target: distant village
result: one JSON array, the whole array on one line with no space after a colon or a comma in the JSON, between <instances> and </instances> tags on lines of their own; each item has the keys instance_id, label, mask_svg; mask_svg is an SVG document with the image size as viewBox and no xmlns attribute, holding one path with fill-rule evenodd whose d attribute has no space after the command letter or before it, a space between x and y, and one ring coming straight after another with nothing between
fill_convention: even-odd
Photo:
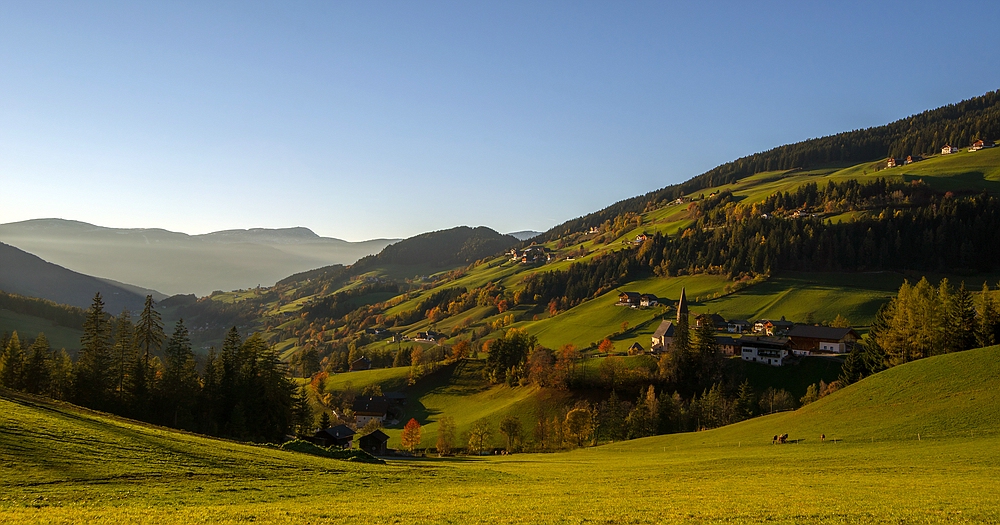
<instances>
[{"instance_id":1,"label":"distant village","mask_svg":"<svg viewBox=\"0 0 1000 525\"><path fill-rule=\"evenodd\" d=\"M716 341L721 352L728 356L739 356L745 361L778 367L794 363L801 357L812 355L842 355L848 353L860 337L851 327L834 327L794 323L782 317L778 320L764 319L753 321L738 319L727 320L717 314L697 316L693 327L701 327L703 323L710 323L717 332ZM663 320L652 335L648 353L659 354L670 351L678 322L686 322L689 314L686 293L683 289L676 308L676 320ZM662 301L654 295L635 292L622 292L615 306L645 308L659 305ZM630 353L647 353L637 341L630 349Z\"/></svg>"}]
</instances>

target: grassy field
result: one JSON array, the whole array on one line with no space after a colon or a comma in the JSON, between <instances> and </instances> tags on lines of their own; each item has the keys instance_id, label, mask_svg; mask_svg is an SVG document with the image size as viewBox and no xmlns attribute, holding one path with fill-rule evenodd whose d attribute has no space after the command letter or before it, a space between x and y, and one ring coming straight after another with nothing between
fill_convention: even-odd
<instances>
[{"instance_id":1,"label":"grassy field","mask_svg":"<svg viewBox=\"0 0 1000 525\"><path fill-rule=\"evenodd\" d=\"M362 465L195 436L120 420L68 406L2 394L0 404L0 523L293 523L643 523L654 522L885 523L975 523L1000 521L1000 505L994 495L1000 464L1000 350L996 347L928 359L881 373L796 411L763 417L712 431L649 438L565 453L391 461L386 465ZM770 436L787 431L794 444L771 446Z\"/></svg>"},{"instance_id":2,"label":"grassy field","mask_svg":"<svg viewBox=\"0 0 1000 525\"><path fill-rule=\"evenodd\" d=\"M34 339L40 332L45 334L51 347L55 349L64 348L68 350L77 350L80 346L81 331L57 325L48 320L6 310L0 309L0 332L12 332L17 331L22 343L27 339Z\"/></svg>"}]
</instances>

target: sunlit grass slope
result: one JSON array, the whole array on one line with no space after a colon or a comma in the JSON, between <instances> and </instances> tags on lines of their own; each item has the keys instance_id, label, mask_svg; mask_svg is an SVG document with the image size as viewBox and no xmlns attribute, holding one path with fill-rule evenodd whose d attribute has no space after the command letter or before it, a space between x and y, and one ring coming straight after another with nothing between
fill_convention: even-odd
<instances>
[{"instance_id":1,"label":"sunlit grass slope","mask_svg":"<svg viewBox=\"0 0 1000 525\"><path fill-rule=\"evenodd\" d=\"M655 437L567 453L391 462L386 466L354 464L197 437L110 418L66 406L2 395L0 408L0 522L95 523L607 523L705 522L832 523L975 523L1000 521L1000 507L995 492L1000 466L1000 350L996 347L928 359L880 373L795 412L764 417L708 432ZM787 431L795 444L770 445L771 435Z\"/></svg>"}]
</instances>

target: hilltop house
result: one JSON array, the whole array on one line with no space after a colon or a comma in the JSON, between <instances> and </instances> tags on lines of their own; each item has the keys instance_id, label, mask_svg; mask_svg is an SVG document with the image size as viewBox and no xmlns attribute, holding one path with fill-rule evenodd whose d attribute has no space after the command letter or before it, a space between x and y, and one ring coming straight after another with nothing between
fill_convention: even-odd
<instances>
[{"instance_id":1,"label":"hilltop house","mask_svg":"<svg viewBox=\"0 0 1000 525\"><path fill-rule=\"evenodd\" d=\"M640 297L640 307L650 307L655 306L659 304L659 300L655 295L651 294L642 294Z\"/></svg>"},{"instance_id":2,"label":"hilltop house","mask_svg":"<svg viewBox=\"0 0 1000 525\"><path fill-rule=\"evenodd\" d=\"M634 244L641 244L647 240L652 237L652 235L645 232L643 232L635 237L634 242Z\"/></svg>"},{"instance_id":3,"label":"hilltop house","mask_svg":"<svg viewBox=\"0 0 1000 525\"><path fill-rule=\"evenodd\" d=\"M887 165L886 163L887 168L891 168L896 167L899 163L900 162L896 159L891 157L887 159Z\"/></svg>"},{"instance_id":4,"label":"hilltop house","mask_svg":"<svg viewBox=\"0 0 1000 525\"><path fill-rule=\"evenodd\" d=\"M980 140L975 141L969 149L969 151L978 151L982 149L990 148L994 147L994 143L992 141L980 139Z\"/></svg>"},{"instance_id":5,"label":"hilltop house","mask_svg":"<svg viewBox=\"0 0 1000 525\"><path fill-rule=\"evenodd\" d=\"M943 155L955 153L959 151L959 148L950 145L946 145L942 147L941 154Z\"/></svg>"},{"instance_id":6,"label":"hilltop house","mask_svg":"<svg viewBox=\"0 0 1000 525\"><path fill-rule=\"evenodd\" d=\"M623 306L638 307L641 303L641 294L637 292L621 292L619 296L618 302L615 304L618 306Z\"/></svg>"},{"instance_id":7,"label":"hilltop house","mask_svg":"<svg viewBox=\"0 0 1000 525\"><path fill-rule=\"evenodd\" d=\"M359 448L375 456L383 456L387 455L387 442L390 437L380 430L375 430L375 431L360 438L359 441Z\"/></svg>"},{"instance_id":8,"label":"hilltop house","mask_svg":"<svg viewBox=\"0 0 1000 525\"><path fill-rule=\"evenodd\" d=\"M388 416L389 400L383 396L372 396L368 397L357 397L352 405L352 409L355 415L356 425L359 428L363 427L373 420L378 420L380 424L385 422Z\"/></svg>"},{"instance_id":9,"label":"hilltop house","mask_svg":"<svg viewBox=\"0 0 1000 525\"><path fill-rule=\"evenodd\" d=\"M765 336L763 337L748 337L742 338L741 357L744 361L761 363L771 366L784 366L785 360L789 355L790 346L789 339L784 337L775 337Z\"/></svg>"},{"instance_id":10,"label":"hilltop house","mask_svg":"<svg viewBox=\"0 0 1000 525\"><path fill-rule=\"evenodd\" d=\"M318 445L325 447L336 446L342 448L351 448L355 431L344 425L338 425L334 427L318 430L314 435L310 441Z\"/></svg>"},{"instance_id":11,"label":"hilltop house","mask_svg":"<svg viewBox=\"0 0 1000 525\"><path fill-rule=\"evenodd\" d=\"M794 353L802 355L807 355L813 352L834 353L846 353L859 338L858 334L851 328L839 328L797 324L787 333Z\"/></svg>"},{"instance_id":12,"label":"hilltop house","mask_svg":"<svg viewBox=\"0 0 1000 525\"><path fill-rule=\"evenodd\" d=\"M916 155L907 156L907 157L904 163L905 164L910 164L923 160L922 156Z\"/></svg>"}]
</instances>

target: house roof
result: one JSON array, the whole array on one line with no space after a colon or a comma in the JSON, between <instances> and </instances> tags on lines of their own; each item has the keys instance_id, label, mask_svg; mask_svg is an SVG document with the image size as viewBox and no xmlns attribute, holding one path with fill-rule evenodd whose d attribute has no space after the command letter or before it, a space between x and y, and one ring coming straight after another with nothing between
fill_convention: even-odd
<instances>
[{"instance_id":1,"label":"house roof","mask_svg":"<svg viewBox=\"0 0 1000 525\"><path fill-rule=\"evenodd\" d=\"M741 339L734 338L729 336L725 336L717 335L715 338L717 344L722 345L732 345L739 346L742 344Z\"/></svg>"},{"instance_id":2,"label":"house roof","mask_svg":"<svg viewBox=\"0 0 1000 525\"><path fill-rule=\"evenodd\" d=\"M345 425L338 425L334 427L323 429L317 432L317 436L338 438L336 439L344 438L348 438L356 434L356 432Z\"/></svg>"},{"instance_id":3,"label":"house roof","mask_svg":"<svg viewBox=\"0 0 1000 525\"><path fill-rule=\"evenodd\" d=\"M357 414L366 415L376 415L383 416L387 413L389 405L389 400L381 395L376 397L362 397L356 398L352 406L352 410Z\"/></svg>"},{"instance_id":4,"label":"house roof","mask_svg":"<svg viewBox=\"0 0 1000 525\"><path fill-rule=\"evenodd\" d=\"M787 346L789 342L789 338L785 337L765 336L760 336L758 337L747 337L741 338L742 346L770 348L783 348Z\"/></svg>"},{"instance_id":5,"label":"house roof","mask_svg":"<svg viewBox=\"0 0 1000 525\"><path fill-rule=\"evenodd\" d=\"M637 348L642 351L643 347L639 342L635 342L628 348Z\"/></svg>"},{"instance_id":6,"label":"house roof","mask_svg":"<svg viewBox=\"0 0 1000 525\"><path fill-rule=\"evenodd\" d=\"M368 441L369 440L375 440L383 442L387 442L390 437L379 429L376 430L366 435L361 437L360 439Z\"/></svg>"},{"instance_id":7,"label":"house roof","mask_svg":"<svg viewBox=\"0 0 1000 525\"><path fill-rule=\"evenodd\" d=\"M619 297L624 296L622 295L627 296L629 300L638 300L641 298L641 294L637 292L622 292L619 296Z\"/></svg>"},{"instance_id":8,"label":"house roof","mask_svg":"<svg viewBox=\"0 0 1000 525\"><path fill-rule=\"evenodd\" d=\"M674 326L672 321L663 320L652 336L654 338L658 338L666 336L672 338L674 330Z\"/></svg>"},{"instance_id":9,"label":"house roof","mask_svg":"<svg viewBox=\"0 0 1000 525\"><path fill-rule=\"evenodd\" d=\"M641 297L642 299L647 300L651 299L655 300L658 299L656 295L652 294L642 294Z\"/></svg>"},{"instance_id":10,"label":"house roof","mask_svg":"<svg viewBox=\"0 0 1000 525\"><path fill-rule=\"evenodd\" d=\"M728 324L732 325L745 326L749 326L753 323L743 320L737 320L733 319L735 320L730 320L729 319Z\"/></svg>"},{"instance_id":11,"label":"house roof","mask_svg":"<svg viewBox=\"0 0 1000 525\"><path fill-rule=\"evenodd\" d=\"M853 332L853 328L837 328L831 327L795 324L787 334L791 338L797 337L840 341ZM853 336L857 337L856 332Z\"/></svg>"}]
</instances>

